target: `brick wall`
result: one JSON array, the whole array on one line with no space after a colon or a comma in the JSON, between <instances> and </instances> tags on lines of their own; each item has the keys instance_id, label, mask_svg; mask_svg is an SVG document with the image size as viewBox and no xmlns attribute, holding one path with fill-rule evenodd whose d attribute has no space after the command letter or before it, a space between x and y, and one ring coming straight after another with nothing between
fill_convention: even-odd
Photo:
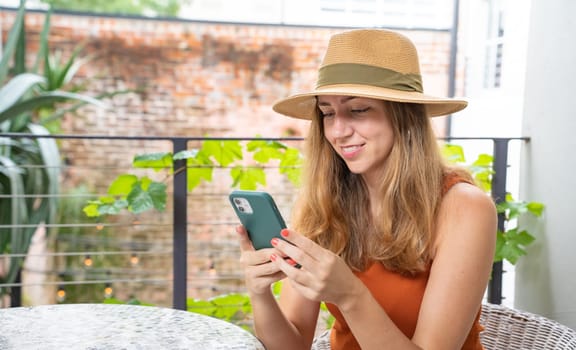
<instances>
[{"instance_id":1,"label":"brick wall","mask_svg":"<svg viewBox=\"0 0 576 350\"><path fill-rule=\"evenodd\" d=\"M281 117L272 112L271 105L276 99L292 93L311 89L315 83L316 73L329 37L341 29L331 28L269 26L86 16L53 14L50 39L51 48L61 50L68 55L77 44L84 45L83 53L92 59L80 69L76 82L84 83L91 94L124 89L139 89L139 93L125 94L112 98L110 110L87 107L74 114L67 115L62 121L63 134L178 136L304 136L307 122ZM234 236L230 226L205 224L208 219L223 222L233 219L223 197L210 194L227 192L226 174L220 174L215 184L190 200L190 265L191 283L189 295L193 297L205 297L242 287L238 279L212 279L213 277L239 275ZM71 164L63 181L63 192L82 185L97 193L102 193L117 173L128 171L134 154L161 150L170 151L170 145L163 142L125 141L66 140L61 143L62 152ZM450 35L446 32L430 31L405 31L419 49L426 92L442 95L447 91ZM143 288L138 284L115 289L123 291L121 296L135 295L140 299L163 305L172 304L165 285ZM125 239L170 240L171 227L145 229L140 225L116 230L109 235ZM44 18L43 13L28 13L26 26L31 60L38 47L38 39ZM156 258L140 266L141 270L161 268L163 277L170 278L171 258L167 256L160 262ZM164 214L147 215L139 221L170 224L171 208ZM3 10L0 14L3 33L2 38L6 38L15 13ZM271 186L282 186L276 192L291 193L289 185L275 179ZM288 195L282 205L288 210L291 199ZM443 123L439 118L438 127L441 133Z\"/></svg>"}]
</instances>

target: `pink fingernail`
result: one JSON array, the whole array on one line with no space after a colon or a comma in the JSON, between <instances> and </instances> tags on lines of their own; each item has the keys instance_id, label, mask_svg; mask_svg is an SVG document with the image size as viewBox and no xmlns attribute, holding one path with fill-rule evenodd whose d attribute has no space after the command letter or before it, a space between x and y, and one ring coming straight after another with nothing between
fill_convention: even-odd
<instances>
[{"instance_id":1,"label":"pink fingernail","mask_svg":"<svg viewBox=\"0 0 576 350\"><path fill-rule=\"evenodd\" d=\"M284 237L288 237L289 233L289 230L287 229L282 229L281 231L281 235Z\"/></svg>"},{"instance_id":2,"label":"pink fingernail","mask_svg":"<svg viewBox=\"0 0 576 350\"><path fill-rule=\"evenodd\" d=\"M271 238L271 243L274 247L275 246L278 244L278 238L274 238L272 240Z\"/></svg>"}]
</instances>

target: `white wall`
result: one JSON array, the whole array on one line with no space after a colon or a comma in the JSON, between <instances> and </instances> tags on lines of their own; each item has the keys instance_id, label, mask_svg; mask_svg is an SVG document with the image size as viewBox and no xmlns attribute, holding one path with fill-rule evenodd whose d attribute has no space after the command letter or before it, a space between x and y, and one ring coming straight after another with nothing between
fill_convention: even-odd
<instances>
[{"instance_id":1,"label":"white wall","mask_svg":"<svg viewBox=\"0 0 576 350\"><path fill-rule=\"evenodd\" d=\"M505 13L502 62L501 86L497 88L486 88L484 84L486 49L488 27L489 9L488 2L484 0L461 1L459 64L464 66L465 73L464 92L469 101L469 106L464 111L452 116L452 135L457 136L484 137L482 136L513 137L521 136L521 123L524 82L526 47L528 31L529 0L523 0L520 7L518 1L502 1Z\"/></svg>"},{"instance_id":2,"label":"white wall","mask_svg":"<svg viewBox=\"0 0 576 350\"><path fill-rule=\"evenodd\" d=\"M485 86L486 51L489 16L491 9L488 1L484 0L461 1L460 32L458 63L465 71L465 82L458 81L457 85L464 85L464 93L469 101L469 106L465 110L454 115L451 124L451 136L456 137L523 137L521 130L526 66L526 55L528 35L528 22L530 11L530 0L523 0L521 7L517 1L508 1L500 0L504 14L504 26L501 85L497 88ZM520 171L520 155L524 142L517 140L509 142L507 189L517 200L537 200L533 198L521 197L519 193ZM515 288L515 267L505 260L503 280L503 305L514 306ZM479 153L492 153L492 143L455 141L464 147L467 161L472 163ZM499 0L492 0L493 6Z\"/></svg>"},{"instance_id":3,"label":"white wall","mask_svg":"<svg viewBox=\"0 0 576 350\"><path fill-rule=\"evenodd\" d=\"M576 329L576 207L573 203L576 199L576 136L576 90L574 86L576 79L576 0L532 0L530 15L530 27L526 60L526 82L522 131L524 135L531 136L531 141L523 154L521 192L525 197L536 198L547 206L544 218L537 228L538 236L536 242L517 266L516 301L517 307L545 315Z\"/></svg>"},{"instance_id":4,"label":"white wall","mask_svg":"<svg viewBox=\"0 0 576 350\"><path fill-rule=\"evenodd\" d=\"M189 5L185 5L182 10L181 17L191 19L240 22L326 26L340 26L363 27L379 26L406 27L426 27L446 29L451 25L452 4L453 0L376 0L372 1L352 0L333 1L328 0L195 0Z\"/></svg>"}]
</instances>

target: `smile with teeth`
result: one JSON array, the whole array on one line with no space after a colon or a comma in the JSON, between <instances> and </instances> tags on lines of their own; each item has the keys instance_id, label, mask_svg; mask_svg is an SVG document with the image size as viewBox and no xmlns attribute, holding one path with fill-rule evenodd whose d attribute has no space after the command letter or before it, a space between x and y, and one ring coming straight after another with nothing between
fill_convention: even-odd
<instances>
[{"instance_id":1,"label":"smile with teeth","mask_svg":"<svg viewBox=\"0 0 576 350\"><path fill-rule=\"evenodd\" d=\"M344 156L348 157L353 156L358 152L359 152L363 145L349 145L351 146L347 146L341 147L342 152L343 156Z\"/></svg>"}]
</instances>

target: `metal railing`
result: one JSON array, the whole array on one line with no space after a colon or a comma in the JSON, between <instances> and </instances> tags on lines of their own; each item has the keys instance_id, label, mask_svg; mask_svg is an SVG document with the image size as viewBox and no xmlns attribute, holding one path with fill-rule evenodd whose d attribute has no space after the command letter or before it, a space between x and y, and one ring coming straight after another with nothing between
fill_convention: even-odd
<instances>
[{"instance_id":1,"label":"metal railing","mask_svg":"<svg viewBox=\"0 0 576 350\"><path fill-rule=\"evenodd\" d=\"M203 250L199 250L192 253L189 250L190 243L188 239L190 228L189 213L190 194L187 188L187 171L174 171L171 177L173 191L171 204L172 208L171 251L166 248L164 254L172 254L172 308L186 310L190 278L189 259ZM126 141L130 142L139 141L148 143L155 142L168 142L171 146L170 151L174 154L187 149L191 142L201 142L205 140L234 140L245 141L256 140L256 138L212 138L190 137L160 137L114 136L60 135L47 135L43 136L23 134L0 134L0 137L17 138L50 138L57 139L61 142L68 140L108 140L112 142ZM525 143L528 139L524 138L460 138L452 137L446 140L453 143L466 142L492 142L491 152L494 158L493 165L494 174L492 180L492 196L496 202L502 201L506 198L508 176L509 158L509 141L518 140ZM492 277L488 287L487 298L490 303L501 304L503 296L502 285L503 268L501 262L496 262L493 267ZM22 288L27 286L20 277L14 284L0 284L0 288L11 288L11 306L19 306L22 302ZM94 254L113 254L113 252L99 252L84 251L75 253L55 252L49 254L63 256L67 254L87 255ZM269 140L294 142L299 143L301 138L258 138L257 140ZM230 222L212 222L192 223L192 225L234 225L234 219ZM186 160L174 160L173 170L186 167ZM104 281L110 283L118 283L129 280L125 275L124 278L110 278ZM504 217L499 215L498 226L500 230L504 230ZM171 278L165 279L152 279L148 282L169 282ZM94 165L93 172L97 172L106 166ZM87 224L72 224L94 226L94 222ZM222 279L239 277L221 276ZM0 200L10 195L3 194ZM92 281L85 281L77 283L89 283ZM9 254L0 257L9 258ZM65 283L74 284L73 280ZM121 224L106 224L112 226ZM142 223L137 223L133 225L142 225ZM67 223L58 223L62 226Z\"/></svg>"}]
</instances>

